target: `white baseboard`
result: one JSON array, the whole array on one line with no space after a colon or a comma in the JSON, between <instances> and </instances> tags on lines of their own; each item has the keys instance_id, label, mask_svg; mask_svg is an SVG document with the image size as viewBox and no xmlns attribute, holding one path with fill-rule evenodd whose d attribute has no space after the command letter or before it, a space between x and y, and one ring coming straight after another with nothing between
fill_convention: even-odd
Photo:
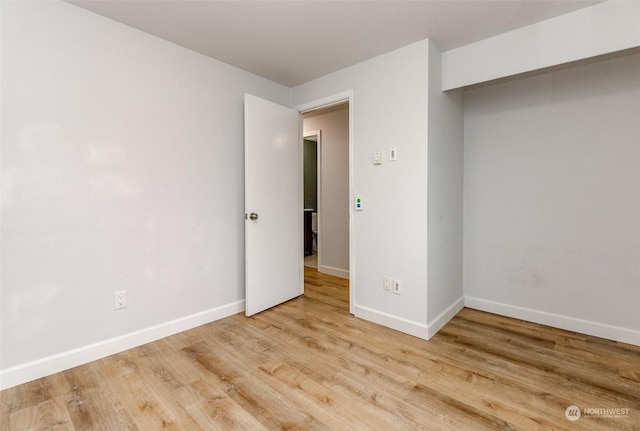
<instances>
[{"instance_id":1,"label":"white baseboard","mask_svg":"<svg viewBox=\"0 0 640 431\"><path fill-rule=\"evenodd\" d=\"M439 315L434 319L431 320L428 324L429 339L432 337L454 317L458 312L464 308L465 302L465 298L462 296L452 304Z\"/></svg>"},{"instance_id":2,"label":"white baseboard","mask_svg":"<svg viewBox=\"0 0 640 431\"><path fill-rule=\"evenodd\" d=\"M497 302L473 297L465 296L464 304L466 307L545 325L584 334L640 346L640 331L566 316L556 314Z\"/></svg>"},{"instance_id":3,"label":"white baseboard","mask_svg":"<svg viewBox=\"0 0 640 431\"><path fill-rule=\"evenodd\" d=\"M100 342L6 369L0 371L0 390L2 390L59 372L133 348L229 316L244 311L245 305L244 300L242 300L154 326Z\"/></svg>"},{"instance_id":4,"label":"white baseboard","mask_svg":"<svg viewBox=\"0 0 640 431\"><path fill-rule=\"evenodd\" d=\"M413 336L427 340L429 339L429 331L427 325L405 319L376 310L361 306L356 305L354 308L354 315L359 318L405 333Z\"/></svg>"},{"instance_id":5,"label":"white baseboard","mask_svg":"<svg viewBox=\"0 0 640 431\"><path fill-rule=\"evenodd\" d=\"M376 310L361 306L355 305L354 310L355 316L392 329L423 339L428 340L434 335L453 317L464 307L464 298L461 297L427 325L409 320Z\"/></svg>"},{"instance_id":6,"label":"white baseboard","mask_svg":"<svg viewBox=\"0 0 640 431\"><path fill-rule=\"evenodd\" d=\"M342 278L349 279L349 271L343 269L331 267L329 266L321 265L319 269L319 272L324 273L338 277Z\"/></svg>"}]
</instances>

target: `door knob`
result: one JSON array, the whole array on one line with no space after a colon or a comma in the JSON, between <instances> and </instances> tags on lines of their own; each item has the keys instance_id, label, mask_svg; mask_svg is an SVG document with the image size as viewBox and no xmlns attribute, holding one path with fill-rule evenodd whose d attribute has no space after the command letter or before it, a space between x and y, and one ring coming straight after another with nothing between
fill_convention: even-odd
<instances>
[{"instance_id":1,"label":"door knob","mask_svg":"<svg viewBox=\"0 0 640 431\"><path fill-rule=\"evenodd\" d=\"M253 220L257 220L258 218L258 214L256 213L251 213L249 216L250 219Z\"/></svg>"}]
</instances>

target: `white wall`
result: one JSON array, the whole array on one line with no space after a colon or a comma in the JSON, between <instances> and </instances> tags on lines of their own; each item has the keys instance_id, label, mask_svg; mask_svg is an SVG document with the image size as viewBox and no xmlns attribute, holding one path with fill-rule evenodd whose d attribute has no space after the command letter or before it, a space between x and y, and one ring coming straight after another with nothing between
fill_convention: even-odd
<instances>
[{"instance_id":1,"label":"white wall","mask_svg":"<svg viewBox=\"0 0 640 431\"><path fill-rule=\"evenodd\" d=\"M354 221L353 241L356 253L352 266L356 303L354 309L356 315L390 325L400 325L407 321L412 329L420 331L426 328L426 274L427 255L426 230L427 208L427 98L428 42L422 41L302 85L293 89L293 106L300 105L348 90L353 89L354 143L353 165L354 193L364 197L364 211L353 213ZM402 281L402 296L395 295L382 289L382 281L385 274ZM385 160L381 166L372 165L372 153L375 149L383 151ZM391 146L398 146L399 161L389 163L388 152Z\"/></svg>"},{"instance_id":2,"label":"white wall","mask_svg":"<svg viewBox=\"0 0 640 431\"><path fill-rule=\"evenodd\" d=\"M428 143L430 123L428 119L429 64L430 42L425 40L342 70L293 89L293 105L300 105L353 89L354 144L353 155L353 193L364 198L364 211L352 212L355 218L352 238L355 255L351 275L355 297L354 311L356 315L423 338L429 338L433 333L430 329L431 317L427 315L427 268ZM385 275L401 281L401 296L383 290L383 279ZM440 297L433 310L453 309L453 304L443 307L451 292ZM372 165L372 152L382 150L384 159L382 165ZM448 117L447 102L439 101L434 104L442 117ZM389 162L389 150L393 145L398 148L398 161ZM452 289L461 307L461 286L457 281ZM431 133L434 139L447 135L442 128ZM460 144L461 132L453 132L453 140ZM442 281L452 274L447 270L440 273ZM443 147L441 142L434 147L434 152ZM440 210L449 209L442 200ZM461 118L461 104L456 114ZM455 158L454 151L446 156ZM436 78L439 93L439 74Z\"/></svg>"},{"instance_id":3,"label":"white wall","mask_svg":"<svg viewBox=\"0 0 640 431\"><path fill-rule=\"evenodd\" d=\"M349 114L348 105L344 105L340 110L332 110L316 115L305 116L304 123L304 133L321 130L321 171L319 176L321 189L320 198L321 216L319 230L319 241L321 261L319 271L348 278L349 274L349 126Z\"/></svg>"},{"instance_id":4,"label":"white wall","mask_svg":"<svg viewBox=\"0 0 640 431\"><path fill-rule=\"evenodd\" d=\"M624 57L470 90L465 95L464 291L469 306L640 345L640 54Z\"/></svg>"},{"instance_id":5,"label":"white wall","mask_svg":"<svg viewBox=\"0 0 640 431\"><path fill-rule=\"evenodd\" d=\"M428 292L427 309L430 334L434 334L463 307L463 148L464 144L463 127L463 90L441 92L442 63L441 53L434 44L429 43L428 138Z\"/></svg>"},{"instance_id":6,"label":"white wall","mask_svg":"<svg viewBox=\"0 0 640 431\"><path fill-rule=\"evenodd\" d=\"M2 2L2 132L1 346L2 386L8 385L54 371L238 311L244 308L243 219L243 92L248 92L288 105L291 90L62 2ZM113 312L113 291L128 290L128 309ZM42 359L49 368L39 368Z\"/></svg>"}]
</instances>

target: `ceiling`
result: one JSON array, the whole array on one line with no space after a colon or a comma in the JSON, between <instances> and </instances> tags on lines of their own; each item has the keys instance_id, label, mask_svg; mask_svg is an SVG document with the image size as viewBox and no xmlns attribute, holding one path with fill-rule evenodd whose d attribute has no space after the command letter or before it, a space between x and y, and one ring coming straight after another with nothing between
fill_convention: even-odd
<instances>
[{"instance_id":1,"label":"ceiling","mask_svg":"<svg viewBox=\"0 0 640 431\"><path fill-rule=\"evenodd\" d=\"M198 0L66 0L73 4L229 64L287 86L292 87L420 40L430 38L443 51L592 5L599 1L575 0L424 0L420 1L392 0L359 1L299 0L280 1L270 0Z\"/></svg>"}]
</instances>

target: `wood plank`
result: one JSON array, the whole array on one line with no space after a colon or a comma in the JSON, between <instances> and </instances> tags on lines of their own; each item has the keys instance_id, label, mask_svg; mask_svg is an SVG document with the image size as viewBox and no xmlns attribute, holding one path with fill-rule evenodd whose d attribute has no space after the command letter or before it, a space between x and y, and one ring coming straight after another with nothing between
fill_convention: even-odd
<instances>
[{"instance_id":1,"label":"wood plank","mask_svg":"<svg viewBox=\"0 0 640 431\"><path fill-rule=\"evenodd\" d=\"M161 342L157 342L114 355L101 361L104 365L100 370L101 374L111 390L126 408L132 420L140 430L155 429L179 430L183 429L201 430L197 423L181 408L175 403L171 393L183 385L176 380L168 369L158 364L163 362L157 349Z\"/></svg>"},{"instance_id":2,"label":"wood plank","mask_svg":"<svg viewBox=\"0 0 640 431\"><path fill-rule=\"evenodd\" d=\"M67 410L63 400L57 398L53 398L39 403L10 414L10 420L9 429L28 431L54 430L71 431L75 429Z\"/></svg>"},{"instance_id":3,"label":"wood plank","mask_svg":"<svg viewBox=\"0 0 640 431\"><path fill-rule=\"evenodd\" d=\"M138 429L132 421L130 416L110 390L103 382L101 377L95 370L92 363L62 372L68 389L60 398L64 400L75 430L105 430L109 429L134 430Z\"/></svg>"},{"instance_id":4,"label":"wood plank","mask_svg":"<svg viewBox=\"0 0 640 431\"><path fill-rule=\"evenodd\" d=\"M218 430L222 431L233 430L255 430L257 431L268 430L260 421L241 407L231 398L224 393L220 394L213 394L208 390L208 386L202 382L197 382L187 387L182 387L176 390L175 394L183 407L203 430Z\"/></svg>"}]
</instances>

